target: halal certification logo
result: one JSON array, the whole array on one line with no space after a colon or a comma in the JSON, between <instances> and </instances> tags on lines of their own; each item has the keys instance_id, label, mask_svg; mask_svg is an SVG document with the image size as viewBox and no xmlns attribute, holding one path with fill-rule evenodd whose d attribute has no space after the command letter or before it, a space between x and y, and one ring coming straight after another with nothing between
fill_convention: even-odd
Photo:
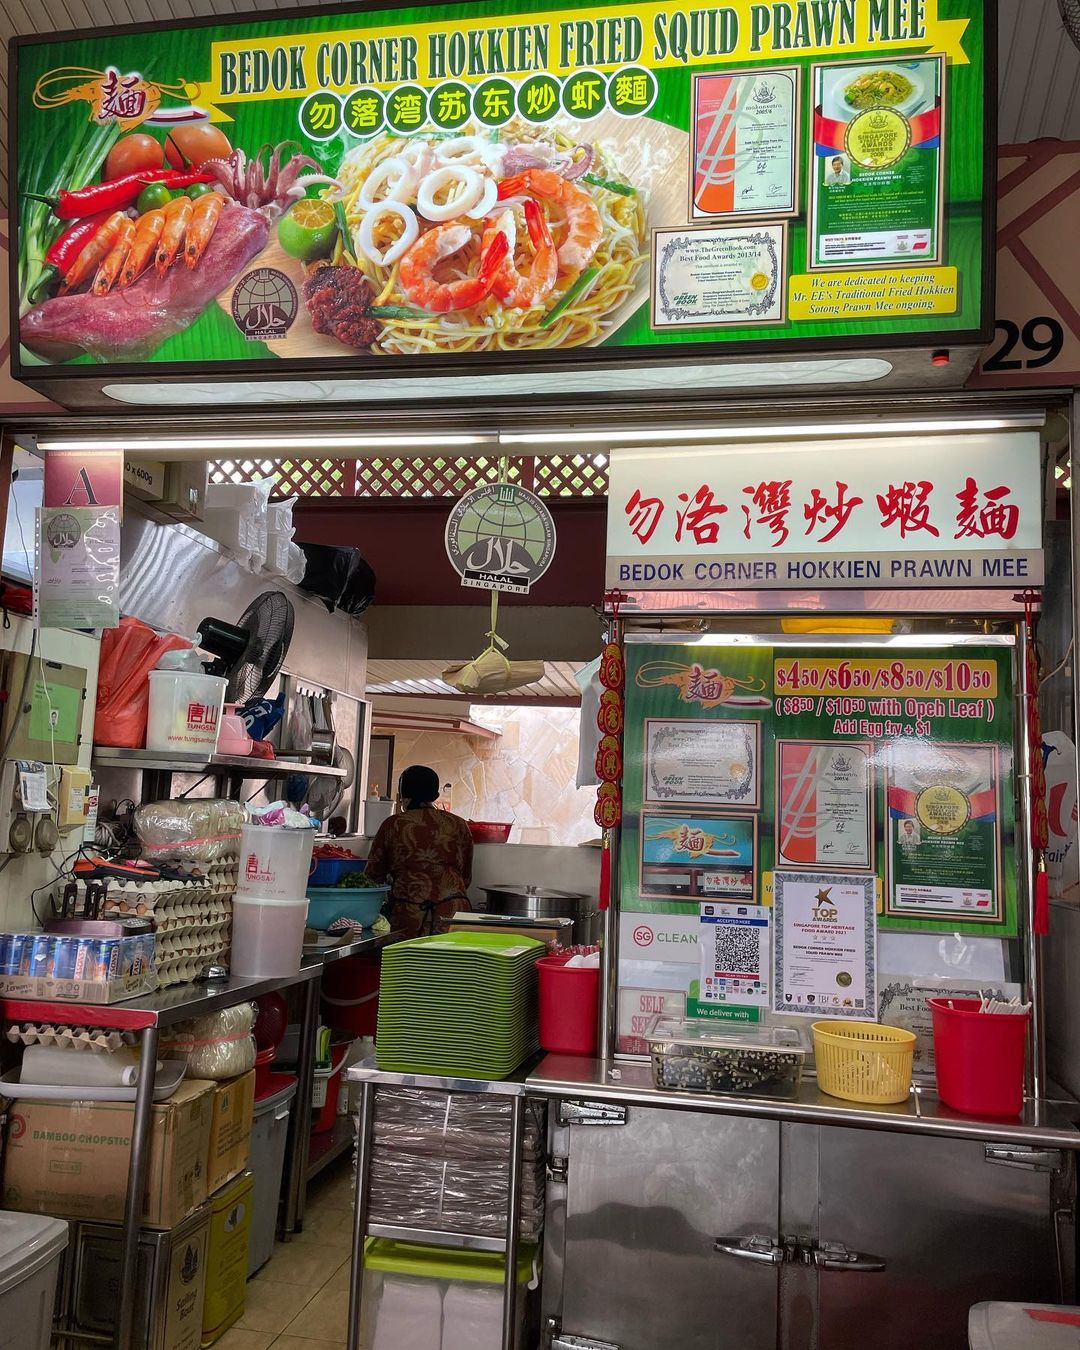
<instances>
[{"instance_id":1,"label":"halal certification logo","mask_svg":"<svg viewBox=\"0 0 1080 1350\"><path fill-rule=\"evenodd\" d=\"M54 550L76 548L82 537L82 528L79 521L75 515L67 513L62 513L53 517L48 521L46 529L46 538L50 547Z\"/></svg>"},{"instance_id":2,"label":"halal certification logo","mask_svg":"<svg viewBox=\"0 0 1080 1350\"><path fill-rule=\"evenodd\" d=\"M550 565L556 547L556 529L549 510L536 494L512 484L489 484L470 490L453 509L446 524L445 545L450 560L465 586L501 591L528 593L532 584L542 577Z\"/></svg>"},{"instance_id":3,"label":"halal certification logo","mask_svg":"<svg viewBox=\"0 0 1080 1350\"><path fill-rule=\"evenodd\" d=\"M263 267L247 273L235 289L232 301L232 315L237 326L248 340L269 341L284 339L298 311L297 291L286 274L275 268Z\"/></svg>"}]
</instances>

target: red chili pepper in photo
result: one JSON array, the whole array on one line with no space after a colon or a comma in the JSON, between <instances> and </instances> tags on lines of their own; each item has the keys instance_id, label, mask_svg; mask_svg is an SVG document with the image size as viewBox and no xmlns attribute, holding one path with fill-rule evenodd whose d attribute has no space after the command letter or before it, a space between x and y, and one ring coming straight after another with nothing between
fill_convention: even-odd
<instances>
[{"instance_id":1,"label":"red chili pepper in photo","mask_svg":"<svg viewBox=\"0 0 1080 1350\"><path fill-rule=\"evenodd\" d=\"M122 209L134 202L145 187L152 183L161 183L171 189L186 188L196 183L216 181L213 175L199 170L139 170L115 179L70 191L65 189L54 197L43 197L36 194L23 194L34 200L45 201L59 219L78 219L94 213Z\"/></svg>"},{"instance_id":2,"label":"red chili pepper in photo","mask_svg":"<svg viewBox=\"0 0 1080 1350\"><path fill-rule=\"evenodd\" d=\"M45 269L30 297L30 301L33 305L39 302L47 289L57 281L65 276L83 248L95 234L108 217L108 212L103 211L76 221L62 230L47 251L44 259Z\"/></svg>"}]
</instances>

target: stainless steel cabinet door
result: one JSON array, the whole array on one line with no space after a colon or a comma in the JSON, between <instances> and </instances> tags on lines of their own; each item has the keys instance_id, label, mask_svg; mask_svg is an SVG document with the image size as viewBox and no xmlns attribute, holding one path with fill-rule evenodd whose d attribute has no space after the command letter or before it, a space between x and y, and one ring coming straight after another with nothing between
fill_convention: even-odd
<instances>
[{"instance_id":1,"label":"stainless steel cabinet door","mask_svg":"<svg viewBox=\"0 0 1080 1350\"><path fill-rule=\"evenodd\" d=\"M714 1242L720 1236L776 1235L778 1222L779 1124L630 1106L625 1125L595 1127L576 1125L569 1129L562 1310L562 1334L592 1337L631 1350L775 1350L778 1266L715 1253Z\"/></svg>"},{"instance_id":2,"label":"stainless steel cabinet door","mask_svg":"<svg viewBox=\"0 0 1080 1350\"><path fill-rule=\"evenodd\" d=\"M911 1350L966 1350L968 1308L980 1300L1058 1301L1049 1174L987 1162L983 1143L828 1127L817 1130L819 1158L819 1242L843 1243L847 1248L880 1256L887 1263L882 1273L818 1270L818 1346L826 1350Z\"/></svg>"}]
</instances>

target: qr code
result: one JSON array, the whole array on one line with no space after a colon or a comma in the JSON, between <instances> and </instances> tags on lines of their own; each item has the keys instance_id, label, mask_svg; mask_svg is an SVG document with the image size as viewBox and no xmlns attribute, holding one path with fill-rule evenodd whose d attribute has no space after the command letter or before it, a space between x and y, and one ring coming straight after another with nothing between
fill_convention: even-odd
<instances>
[{"instance_id":1,"label":"qr code","mask_svg":"<svg viewBox=\"0 0 1080 1350\"><path fill-rule=\"evenodd\" d=\"M735 927L718 924L714 929L714 971L717 976L745 976L756 978L759 974L761 966L761 929L757 927Z\"/></svg>"}]
</instances>

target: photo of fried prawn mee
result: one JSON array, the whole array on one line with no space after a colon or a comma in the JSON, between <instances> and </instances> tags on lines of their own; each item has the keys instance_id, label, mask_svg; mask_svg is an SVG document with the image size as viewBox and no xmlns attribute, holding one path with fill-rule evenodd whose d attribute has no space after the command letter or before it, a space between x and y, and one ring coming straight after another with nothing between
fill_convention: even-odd
<instances>
[{"instance_id":1,"label":"photo of fried prawn mee","mask_svg":"<svg viewBox=\"0 0 1080 1350\"><path fill-rule=\"evenodd\" d=\"M335 173L337 184L322 195L343 205L347 237L338 239L330 263L335 268L356 265L369 290L367 337L373 352L392 355L574 347L603 340L617 311L638 288L640 271L647 258L645 201L641 190L622 179L610 153L595 144L580 144L563 131L520 122L495 131L473 125L451 134L430 130L407 136L384 132L346 153Z\"/></svg>"}]
</instances>

